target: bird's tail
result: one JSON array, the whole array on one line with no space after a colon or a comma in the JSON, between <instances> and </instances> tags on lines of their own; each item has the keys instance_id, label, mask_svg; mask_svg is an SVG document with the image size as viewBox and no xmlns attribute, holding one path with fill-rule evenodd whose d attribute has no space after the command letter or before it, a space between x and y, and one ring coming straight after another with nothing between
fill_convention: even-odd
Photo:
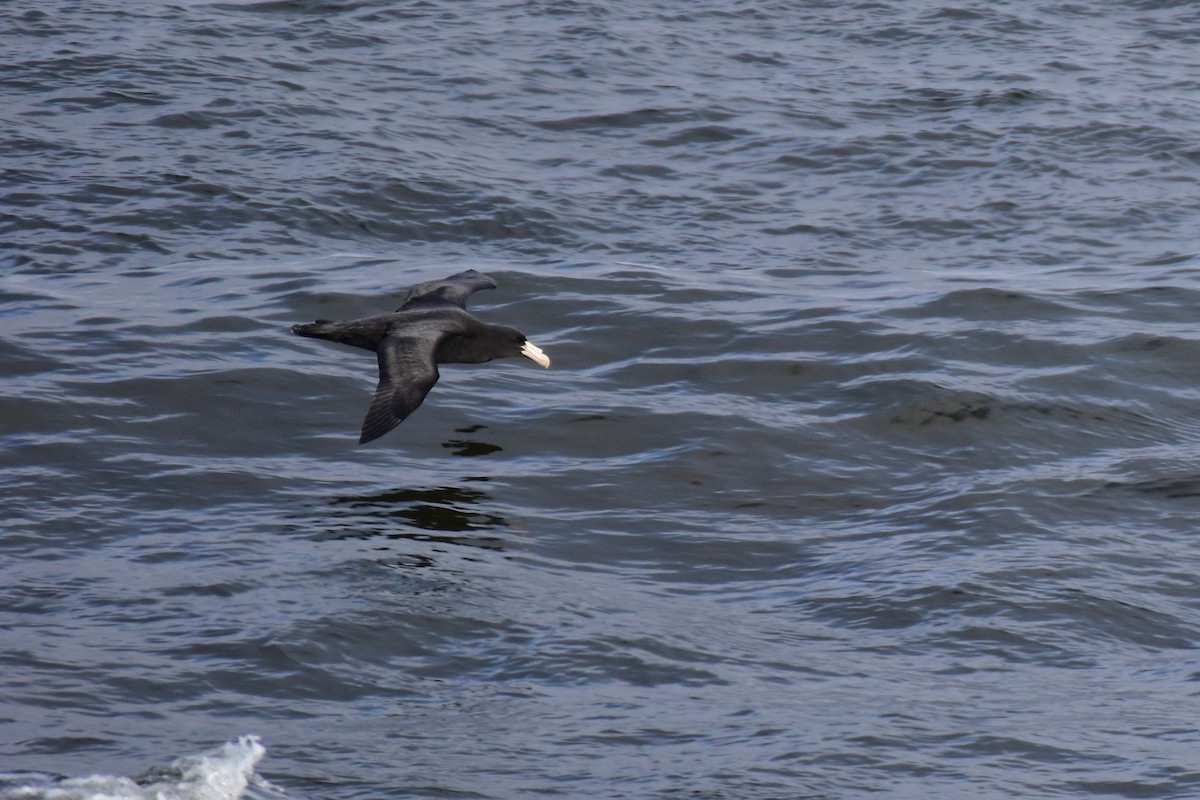
<instances>
[{"instance_id":1,"label":"bird's tail","mask_svg":"<svg viewBox=\"0 0 1200 800\"><path fill-rule=\"evenodd\" d=\"M319 319L314 322L306 324L296 324L291 327L291 332L297 335L313 338L335 340L338 330L335 323L329 320Z\"/></svg>"},{"instance_id":2,"label":"bird's tail","mask_svg":"<svg viewBox=\"0 0 1200 800\"><path fill-rule=\"evenodd\" d=\"M337 322L321 319L312 323L292 325L291 332L297 335L313 338L323 339L369 350L375 352L384 331L362 326L353 322Z\"/></svg>"}]
</instances>

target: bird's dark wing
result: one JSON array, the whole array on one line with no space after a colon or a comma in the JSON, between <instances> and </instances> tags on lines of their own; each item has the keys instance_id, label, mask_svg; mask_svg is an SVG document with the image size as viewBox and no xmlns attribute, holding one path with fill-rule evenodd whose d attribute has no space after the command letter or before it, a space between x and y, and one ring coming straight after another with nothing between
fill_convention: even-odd
<instances>
[{"instance_id":1,"label":"bird's dark wing","mask_svg":"<svg viewBox=\"0 0 1200 800\"><path fill-rule=\"evenodd\" d=\"M496 288L497 284L491 278L474 270L467 270L443 279L417 284L409 289L402 304L396 311L418 308L454 306L465 310L469 296L479 290Z\"/></svg>"},{"instance_id":2,"label":"bird's dark wing","mask_svg":"<svg viewBox=\"0 0 1200 800\"><path fill-rule=\"evenodd\" d=\"M434 354L441 334L436 331L430 331L424 335L403 335L387 334L378 346L379 383L364 421L359 443L364 444L380 437L398 425L420 405L439 377Z\"/></svg>"}]
</instances>

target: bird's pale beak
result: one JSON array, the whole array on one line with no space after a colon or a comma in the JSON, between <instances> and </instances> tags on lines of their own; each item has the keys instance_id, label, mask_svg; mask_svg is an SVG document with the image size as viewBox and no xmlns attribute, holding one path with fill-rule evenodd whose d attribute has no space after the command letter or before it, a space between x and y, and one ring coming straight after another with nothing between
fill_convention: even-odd
<instances>
[{"instance_id":1,"label":"bird's pale beak","mask_svg":"<svg viewBox=\"0 0 1200 800\"><path fill-rule=\"evenodd\" d=\"M545 368L550 366L550 360L540 348L528 341L525 341L521 349L520 353Z\"/></svg>"}]
</instances>

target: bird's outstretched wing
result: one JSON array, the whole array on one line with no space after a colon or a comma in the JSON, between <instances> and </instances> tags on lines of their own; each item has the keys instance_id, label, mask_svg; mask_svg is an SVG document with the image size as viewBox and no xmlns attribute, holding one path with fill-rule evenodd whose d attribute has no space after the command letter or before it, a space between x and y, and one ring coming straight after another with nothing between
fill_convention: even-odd
<instances>
[{"instance_id":1,"label":"bird's outstretched wing","mask_svg":"<svg viewBox=\"0 0 1200 800\"><path fill-rule=\"evenodd\" d=\"M407 310L411 308L420 308L454 306L465 310L469 296L478 290L493 289L498 287L494 280L474 270L467 270L443 279L416 284L409 289L402 304L396 311Z\"/></svg>"},{"instance_id":2,"label":"bird's outstretched wing","mask_svg":"<svg viewBox=\"0 0 1200 800\"><path fill-rule=\"evenodd\" d=\"M382 436L398 425L420 405L439 377L435 359L435 352L440 336L432 331L425 335L410 336L389 334L383 338L378 347L379 382L363 424L359 443L364 444Z\"/></svg>"}]
</instances>

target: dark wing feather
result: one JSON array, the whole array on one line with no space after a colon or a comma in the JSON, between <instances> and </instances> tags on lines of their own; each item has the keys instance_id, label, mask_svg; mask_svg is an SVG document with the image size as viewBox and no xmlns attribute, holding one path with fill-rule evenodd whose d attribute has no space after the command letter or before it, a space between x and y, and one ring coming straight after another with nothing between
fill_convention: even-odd
<instances>
[{"instance_id":1,"label":"dark wing feather","mask_svg":"<svg viewBox=\"0 0 1200 800\"><path fill-rule=\"evenodd\" d=\"M402 304L396 311L401 311L413 308L420 308L454 306L465 310L469 296L478 290L493 289L498 287L494 280L474 270L467 270L444 279L417 284L409 289Z\"/></svg>"},{"instance_id":2,"label":"dark wing feather","mask_svg":"<svg viewBox=\"0 0 1200 800\"><path fill-rule=\"evenodd\" d=\"M376 349L380 375L378 385L364 421L359 443L364 444L382 436L398 425L420 405L439 377L435 359L435 351L440 337L435 331L425 336L410 336L387 334Z\"/></svg>"}]
</instances>

